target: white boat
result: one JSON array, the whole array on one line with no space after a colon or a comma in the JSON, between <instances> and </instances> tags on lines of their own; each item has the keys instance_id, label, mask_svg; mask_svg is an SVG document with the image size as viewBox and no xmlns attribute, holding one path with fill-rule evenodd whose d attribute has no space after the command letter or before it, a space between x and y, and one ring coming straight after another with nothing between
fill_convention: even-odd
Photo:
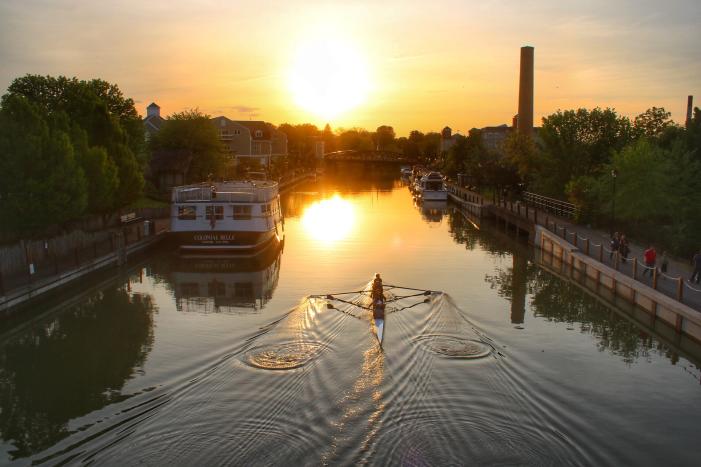
<instances>
[{"instance_id":1,"label":"white boat","mask_svg":"<svg viewBox=\"0 0 701 467\"><path fill-rule=\"evenodd\" d=\"M191 254L231 253L240 254L254 254L266 248L272 243L281 243L284 239L284 225L277 182L262 180L245 180L182 186L173 188L171 203L171 227L170 236L179 246L181 252Z\"/></svg>"},{"instance_id":2,"label":"white boat","mask_svg":"<svg viewBox=\"0 0 701 467\"><path fill-rule=\"evenodd\" d=\"M374 319L374 331L379 343L380 347L382 346L384 334L384 319Z\"/></svg>"},{"instance_id":3,"label":"white boat","mask_svg":"<svg viewBox=\"0 0 701 467\"><path fill-rule=\"evenodd\" d=\"M418 187L419 194L423 200L448 200L448 192L441 174L437 172L430 172L419 179L419 189Z\"/></svg>"},{"instance_id":4,"label":"white boat","mask_svg":"<svg viewBox=\"0 0 701 467\"><path fill-rule=\"evenodd\" d=\"M380 347L382 347L383 340L384 336L384 327L386 315L385 316L386 310L384 310L386 303L383 298L380 305L376 302L374 300L372 305L373 311L373 325L372 329L378 341ZM381 315L384 318L375 318L375 308L381 306L383 311L382 311ZM378 298L378 302L380 301Z\"/></svg>"}]
</instances>

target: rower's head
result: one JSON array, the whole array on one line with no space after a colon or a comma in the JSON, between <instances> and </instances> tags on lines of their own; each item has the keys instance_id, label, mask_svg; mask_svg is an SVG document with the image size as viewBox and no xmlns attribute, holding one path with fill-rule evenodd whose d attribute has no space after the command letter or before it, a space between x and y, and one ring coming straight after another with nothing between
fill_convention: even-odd
<instances>
[{"instance_id":1,"label":"rower's head","mask_svg":"<svg viewBox=\"0 0 701 467\"><path fill-rule=\"evenodd\" d=\"M381 280L380 273L376 273L375 275L375 279L380 280Z\"/></svg>"}]
</instances>

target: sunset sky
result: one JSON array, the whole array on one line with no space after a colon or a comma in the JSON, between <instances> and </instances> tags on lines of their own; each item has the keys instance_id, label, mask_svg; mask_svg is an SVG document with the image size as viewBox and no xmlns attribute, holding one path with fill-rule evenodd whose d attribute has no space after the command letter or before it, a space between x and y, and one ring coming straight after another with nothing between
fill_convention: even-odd
<instances>
[{"instance_id":1,"label":"sunset sky","mask_svg":"<svg viewBox=\"0 0 701 467\"><path fill-rule=\"evenodd\" d=\"M412 130L435 131L447 125L463 133L473 127L510 123L517 109L519 48L525 44L535 46L535 122L558 109L582 107L612 107L631 117L653 106L664 106L676 121L683 122L687 95L695 95L697 106L701 106L701 3L697 0L488 1L296 1L167 1L1 0L0 5L0 87L3 93L13 78L29 73L101 78L118 84L125 94L134 99L141 114L152 100L161 105L163 115L195 107L214 116L222 114L234 119L262 119L276 124L309 122L321 125L329 121L333 127L393 125L399 136Z\"/></svg>"}]
</instances>

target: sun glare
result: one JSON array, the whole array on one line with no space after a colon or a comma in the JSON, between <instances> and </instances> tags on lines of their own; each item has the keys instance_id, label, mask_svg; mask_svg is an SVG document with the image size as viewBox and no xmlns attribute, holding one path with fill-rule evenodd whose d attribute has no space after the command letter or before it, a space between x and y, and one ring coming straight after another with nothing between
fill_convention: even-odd
<instances>
[{"instance_id":1,"label":"sun glare","mask_svg":"<svg viewBox=\"0 0 701 467\"><path fill-rule=\"evenodd\" d=\"M302 108L324 119L331 119L358 106L366 100L369 89L369 80L366 60L350 43L335 39L324 38L303 44L298 49L289 74L289 85L296 104Z\"/></svg>"},{"instance_id":2,"label":"sun glare","mask_svg":"<svg viewBox=\"0 0 701 467\"><path fill-rule=\"evenodd\" d=\"M334 195L332 198L319 201L314 203L307 208L302 217L302 223L306 231L313 238L325 242L332 242L344 239L349 235L355 223L355 211L352 203L343 199L338 195Z\"/></svg>"}]
</instances>

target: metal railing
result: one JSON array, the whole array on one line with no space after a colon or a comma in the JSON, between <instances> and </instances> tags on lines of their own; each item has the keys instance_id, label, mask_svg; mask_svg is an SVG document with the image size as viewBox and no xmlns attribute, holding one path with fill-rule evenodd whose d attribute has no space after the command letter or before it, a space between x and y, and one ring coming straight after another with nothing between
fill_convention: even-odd
<instances>
[{"instance_id":1,"label":"metal railing","mask_svg":"<svg viewBox=\"0 0 701 467\"><path fill-rule=\"evenodd\" d=\"M524 192L523 195L524 201L530 205L543 211L548 212L563 218L576 219L579 214L579 208L575 205L570 203L529 192Z\"/></svg>"}]
</instances>

